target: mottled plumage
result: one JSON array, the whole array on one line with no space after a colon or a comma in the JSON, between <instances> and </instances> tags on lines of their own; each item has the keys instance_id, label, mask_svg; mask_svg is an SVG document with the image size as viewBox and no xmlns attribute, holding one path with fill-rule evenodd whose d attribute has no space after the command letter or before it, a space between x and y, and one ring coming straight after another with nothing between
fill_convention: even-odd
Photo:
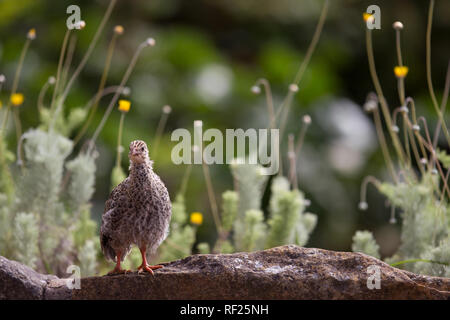
<instances>
[{"instance_id":1,"label":"mottled plumage","mask_svg":"<svg viewBox=\"0 0 450 320\"><path fill-rule=\"evenodd\" d=\"M130 161L130 175L113 190L105 205L100 233L101 248L106 258L117 262L115 272L121 272L120 263L131 250L132 245L138 246L142 253L143 263L140 268L150 272L153 266L148 266L146 258L155 252L168 233L171 211L171 203L167 189L157 174L153 172L152 165L145 142L139 140L131 142L129 155ZM154 269L162 266L155 266Z\"/></svg>"}]
</instances>

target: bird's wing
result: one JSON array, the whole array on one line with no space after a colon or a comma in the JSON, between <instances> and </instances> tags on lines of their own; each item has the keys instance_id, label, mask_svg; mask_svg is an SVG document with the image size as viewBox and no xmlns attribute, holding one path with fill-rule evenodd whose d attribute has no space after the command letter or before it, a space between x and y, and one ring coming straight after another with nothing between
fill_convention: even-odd
<instances>
[{"instance_id":1,"label":"bird's wing","mask_svg":"<svg viewBox=\"0 0 450 320\"><path fill-rule=\"evenodd\" d=\"M157 174L154 174L154 179L153 177L154 185L153 187L157 192L160 203L160 207L159 209L166 215L170 218L172 208L169 193L165 185Z\"/></svg>"},{"instance_id":2,"label":"bird's wing","mask_svg":"<svg viewBox=\"0 0 450 320\"><path fill-rule=\"evenodd\" d=\"M122 206L124 201L127 202L129 201L128 190L129 181L129 177L128 177L113 189L108 200L106 201L103 216L112 209Z\"/></svg>"},{"instance_id":3,"label":"bird's wing","mask_svg":"<svg viewBox=\"0 0 450 320\"><path fill-rule=\"evenodd\" d=\"M129 207L130 201L128 191L129 178L127 178L113 189L108 200L105 202L105 209L102 216L102 223L100 231L100 241L102 250L106 257L112 260L115 259L116 254L111 246L112 234L120 227L122 218L126 213L126 211Z\"/></svg>"}]
</instances>

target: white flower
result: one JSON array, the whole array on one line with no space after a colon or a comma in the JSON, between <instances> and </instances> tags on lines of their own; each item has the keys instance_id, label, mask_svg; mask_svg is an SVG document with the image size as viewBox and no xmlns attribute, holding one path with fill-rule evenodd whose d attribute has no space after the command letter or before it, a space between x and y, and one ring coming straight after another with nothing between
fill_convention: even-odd
<instances>
[{"instance_id":1,"label":"white flower","mask_svg":"<svg viewBox=\"0 0 450 320\"><path fill-rule=\"evenodd\" d=\"M402 30L403 28L403 24L399 21L397 21L393 23L393 28L396 30Z\"/></svg>"},{"instance_id":2,"label":"white flower","mask_svg":"<svg viewBox=\"0 0 450 320\"><path fill-rule=\"evenodd\" d=\"M289 90L292 92L298 92L299 88L298 85L294 84L290 84L289 86Z\"/></svg>"},{"instance_id":3,"label":"white flower","mask_svg":"<svg viewBox=\"0 0 450 320\"><path fill-rule=\"evenodd\" d=\"M307 125L311 124L312 120L310 116L308 115L304 115L303 118L303 122L306 126Z\"/></svg>"},{"instance_id":4,"label":"white flower","mask_svg":"<svg viewBox=\"0 0 450 320\"><path fill-rule=\"evenodd\" d=\"M261 92L261 88L259 86L255 85L251 87L251 92L254 94L260 94Z\"/></svg>"},{"instance_id":5,"label":"white flower","mask_svg":"<svg viewBox=\"0 0 450 320\"><path fill-rule=\"evenodd\" d=\"M162 108L163 113L167 114L171 113L172 109L169 105L167 105L163 106L163 110Z\"/></svg>"},{"instance_id":6,"label":"white flower","mask_svg":"<svg viewBox=\"0 0 450 320\"><path fill-rule=\"evenodd\" d=\"M146 41L146 45L149 46L154 46L156 43L155 39L150 37L151 38L147 38Z\"/></svg>"},{"instance_id":7,"label":"white flower","mask_svg":"<svg viewBox=\"0 0 450 320\"><path fill-rule=\"evenodd\" d=\"M364 201L363 201L361 202L360 202L358 207L359 207L360 210L364 211L368 209L368 203Z\"/></svg>"}]
</instances>

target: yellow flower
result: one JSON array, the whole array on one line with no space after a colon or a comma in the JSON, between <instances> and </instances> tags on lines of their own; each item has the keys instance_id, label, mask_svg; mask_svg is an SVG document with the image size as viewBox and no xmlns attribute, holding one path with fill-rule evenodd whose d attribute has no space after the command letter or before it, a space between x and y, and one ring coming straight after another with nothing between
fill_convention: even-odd
<instances>
[{"instance_id":1,"label":"yellow flower","mask_svg":"<svg viewBox=\"0 0 450 320\"><path fill-rule=\"evenodd\" d=\"M12 104L12 105L17 107L23 104L24 99L24 95L21 93L15 93L11 95L10 100Z\"/></svg>"},{"instance_id":2,"label":"yellow flower","mask_svg":"<svg viewBox=\"0 0 450 320\"><path fill-rule=\"evenodd\" d=\"M190 216L190 222L193 224L197 225L201 225L203 221L203 217L202 213L198 212L192 212Z\"/></svg>"},{"instance_id":3,"label":"yellow flower","mask_svg":"<svg viewBox=\"0 0 450 320\"><path fill-rule=\"evenodd\" d=\"M396 66L394 69L394 73L397 78L403 78L407 75L409 70L407 66Z\"/></svg>"},{"instance_id":4,"label":"yellow flower","mask_svg":"<svg viewBox=\"0 0 450 320\"><path fill-rule=\"evenodd\" d=\"M372 16L373 15L366 12L364 12L363 15L363 19L366 23Z\"/></svg>"},{"instance_id":5,"label":"yellow flower","mask_svg":"<svg viewBox=\"0 0 450 320\"><path fill-rule=\"evenodd\" d=\"M119 105L118 109L123 112L128 112L130 110L131 102L128 100L127 100L121 99L123 100L119 100Z\"/></svg>"},{"instance_id":6,"label":"yellow flower","mask_svg":"<svg viewBox=\"0 0 450 320\"><path fill-rule=\"evenodd\" d=\"M29 30L27 36L28 39L33 40L36 38L36 30L33 28Z\"/></svg>"},{"instance_id":7,"label":"yellow flower","mask_svg":"<svg viewBox=\"0 0 450 320\"><path fill-rule=\"evenodd\" d=\"M119 25L117 25L116 27L115 25L114 32L119 35L123 34L124 30L123 26Z\"/></svg>"}]
</instances>

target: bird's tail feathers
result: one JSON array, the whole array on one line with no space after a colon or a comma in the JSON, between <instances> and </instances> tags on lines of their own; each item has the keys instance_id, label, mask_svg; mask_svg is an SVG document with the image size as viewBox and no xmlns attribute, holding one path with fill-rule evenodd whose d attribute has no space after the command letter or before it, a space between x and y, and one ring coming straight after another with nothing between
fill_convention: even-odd
<instances>
[{"instance_id":1,"label":"bird's tail feathers","mask_svg":"<svg viewBox=\"0 0 450 320\"><path fill-rule=\"evenodd\" d=\"M116 259L116 255L115 251L110 245L110 238L106 235L102 235L101 240L101 247L103 252L105 256L108 260L115 261Z\"/></svg>"}]
</instances>

